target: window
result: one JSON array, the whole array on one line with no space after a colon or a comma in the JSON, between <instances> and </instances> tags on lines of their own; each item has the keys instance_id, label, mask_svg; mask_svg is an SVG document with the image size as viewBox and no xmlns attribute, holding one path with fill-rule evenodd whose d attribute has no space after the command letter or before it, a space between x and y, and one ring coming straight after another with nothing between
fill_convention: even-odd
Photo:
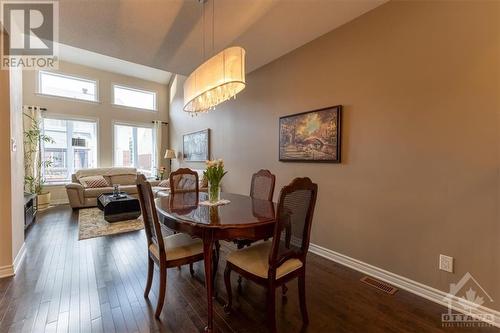
<instances>
[{"instance_id":1,"label":"window","mask_svg":"<svg viewBox=\"0 0 500 333\"><path fill-rule=\"evenodd\" d=\"M117 85L113 85L113 104L123 106L156 111L156 93L151 91L140 90L122 86Z\"/></svg>"},{"instance_id":2,"label":"window","mask_svg":"<svg viewBox=\"0 0 500 333\"><path fill-rule=\"evenodd\" d=\"M114 166L136 167L138 171L148 176L152 176L155 163L155 143L156 139L152 127L144 127L128 125L116 124L114 126Z\"/></svg>"},{"instance_id":3,"label":"window","mask_svg":"<svg viewBox=\"0 0 500 333\"><path fill-rule=\"evenodd\" d=\"M73 76L65 75L51 72L39 71L39 83L38 92L45 95L57 96L62 97L88 101L98 102L97 81L85 79Z\"/></svg>"},{"instance_id":4,"label":"window","mask_svg":"<svg viewBox=\"0 0 500 333\"><path fill-rule=\"evenodd\" d=\"M43 170L44 176L48 183L58 183L70 181L71 174L79 169L97 167L97 126L96 122L71 120L50 118L44 118L43 123L43 130L45 134L53 139L54 143L45 143L42 148L43 150L43 157L45 161L52 161L51 165Z\"/></svg>"}]
</instances>

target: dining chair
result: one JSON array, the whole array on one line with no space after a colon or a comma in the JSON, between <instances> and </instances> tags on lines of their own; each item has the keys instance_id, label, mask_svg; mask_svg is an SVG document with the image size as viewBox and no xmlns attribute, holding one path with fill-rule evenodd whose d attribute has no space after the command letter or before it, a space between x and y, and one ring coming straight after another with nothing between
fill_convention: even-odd
<instances>
[{"instance_id":1,"label":"dining chair","mask_svg":"<svg viewBox=\"0 0 500 333\"><path fill-rule=\"evenodd\" d=\"M195 196L198 197L199 191L199 178L197 172L188 168L180 168L175 171L170 173L169 179L170 187L170 191L171 195L175 195L177 193L183 193L190 192L195 193ZM220 244L217 240L215 243L215 251L217 260L215 266L217 267L220 250ZM192 264L190 264L190 271L193 272ZM175 230L174 233L178 233Z\"/></svg>"},{"instance_id":2,"label":"dining chair","mask_svg":"<svg viewBox=\"0 0 500 333\"><path fill-rule=\"evenodd\" d=\"M171 172L169 177L170 191L173 195L177 192L194 192L199 193L198 173L188 168L179 168L178 170Z\"/></svg>"},{"instance_id":3,"label":"dining chair","mask_svg":"<svg viewBox=\"0 0 500 333\"><path fill-rule=\"evenodd\" d=\"M268 170L261 169L256 173L253 174L252 177L250 193L250 197L257 199L272 201L274 192L275 185L275 181L276 177Z\"/></svg>"},{"instance_id":4,"label":"dining chair","mask_svg":"<svg viewBox=\"0 0 500 333\"><path fill-rule=\"evenodd\" d=\"M267 288L267 322L272 332L276 332L275 305L275 289L293 279L298 278L300 308L304 324L308 324L308 316L306 304L305 287L306 258L309 246L311 225L317 196L318 186L308 178L297 178L281 190L277 210L273 240L261 242L245 248L231 252L227 257L224 279L227 293L228 301L225 307L226 312L230 313L232 304L232 293L230 275L233 270L242 276Z\"/></svg>"},{"instance_id":5,"label":"dining chair","mask_svg":"<svg viewBox=\"0 0 500 333\"><path fill-rule=\"evenodd\" d=\"M164 303L167 281L167 269L183 265L190 264L191 272L193 275L192 263L203 260L203 245L201 240L192 238L191 236L183 233L179 233L167 236L162 235L161 227L157 213L151 185L141 173L137 178L137 186L143 221L144 223L148 249L148 271L144 297L148 298L152 283L155 264L159 266L159 294L155 313L155 317L159 318Z\"/></svg>"},{"instance_id":6,"label":"dining chair","mask_svg":"<svg viewBox=\"0 0 500 333\"><path fill-rule=\"evenodd\" d=\"M251 185L250 190L250 197L254 199L264 200L268 201L272 201L274 193L275 183L276 176L268 170L262 169L252 175ZM239 239L234 241L238 249L240 249L246 246L250 246L254 241L245 239Z\"/></svg>"}]
</instances>

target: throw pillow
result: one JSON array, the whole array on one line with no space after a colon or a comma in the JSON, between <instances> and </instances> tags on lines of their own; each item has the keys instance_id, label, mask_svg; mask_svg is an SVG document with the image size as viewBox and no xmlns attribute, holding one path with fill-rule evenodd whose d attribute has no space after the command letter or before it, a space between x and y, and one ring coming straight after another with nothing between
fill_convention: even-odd
<instances>
[{"instance_id":1,"label":"throw pillow","mask_svg":"<svg viewBox=\"0 0 500 333\"><path fill-rule=\"evenodd\" d=\"M165 180L163 180L159 182L157 186L160 187L167 187L171 186L169 184L169 180L167 179Z\"/></svg>"},{"instance_id":2,"label":"throw pillow","mask_svg":"<svg viewBox=\"0 0 500 333\"><path fill-rule=\"evenodd\" d=\"M79 180L82 185L87 188L95 188L108 187L109 185L108 183L103 176L99 175L97 176L93 176L81 177Z\"/></svg>"}]
</instances>

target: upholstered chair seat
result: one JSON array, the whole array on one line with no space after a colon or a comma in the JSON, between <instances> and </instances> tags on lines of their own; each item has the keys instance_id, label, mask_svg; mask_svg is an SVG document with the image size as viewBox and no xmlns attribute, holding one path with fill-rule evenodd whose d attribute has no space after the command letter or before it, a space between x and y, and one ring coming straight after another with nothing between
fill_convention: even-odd
<instances>
[{"instance_id":1,"label":"upholstered chair seat","mask_svg":"<svg viewBox=\"0 0 500 333\"><path fill-rule=\"evenodd\" d=\"M187 234L179 233L163 237L165 247L166 255L166 260L171 261L190 257L203 254L203 244L201 240L193 238ZM150 253L159 259L159 252L157 244L152 243L149 247Z\"/></svg>"},{"instance_id":2,"label":"upholstered chair seat","mask_svg":"<svg viewBox=\"0 0 500 333\"><path fill-rule=\"evenodd\" d=\"M230 253L227 258L227 261L245 271L254 275L267 279L269 270L269 257L272 245L272 241L266 241ZM299 259L293 258L287 260L276 269L276 278L280 278L302 267L303 264Z\"/></svg>"}]
</instances>

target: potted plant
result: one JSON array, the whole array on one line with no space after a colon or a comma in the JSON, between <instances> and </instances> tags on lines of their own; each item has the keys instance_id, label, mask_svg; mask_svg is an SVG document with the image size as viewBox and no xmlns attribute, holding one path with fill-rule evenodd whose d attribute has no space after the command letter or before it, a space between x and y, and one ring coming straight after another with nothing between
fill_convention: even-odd
<instances>
[{"instance_id":1,"label":"potted plant","mask_svg":"<svg viewBox=\"0 0 500 333\"><path fill-rule=\"evenodd\" d=\"M217 203L220 199L220 184L223 177L228 171L224 171L224 163L222 159L216 160L206 160L207 169L204 171L204 175L207 179L209 184L208 185L209 203Z\"/></svg>"},{"instance_id":2,"label":"potted plant","mask_svg":"<svg viewBox=\"0 0 500 333\"><path fill-rule=\"evenodd\" d=\"M51 137L44 134L41 127L40 121L27 114L23 115L31 119L31 125L28 129L24 131L24 153L25 175L25 189L26 191L37 195L37 208L40 210L48 208L50 203L50 192L44 190L44 186L45 180L43 176L43 169L52 166L52 161L44 161L42 158L41 149L42 143L56 143Z\"/></svg>"}]
</instances>

